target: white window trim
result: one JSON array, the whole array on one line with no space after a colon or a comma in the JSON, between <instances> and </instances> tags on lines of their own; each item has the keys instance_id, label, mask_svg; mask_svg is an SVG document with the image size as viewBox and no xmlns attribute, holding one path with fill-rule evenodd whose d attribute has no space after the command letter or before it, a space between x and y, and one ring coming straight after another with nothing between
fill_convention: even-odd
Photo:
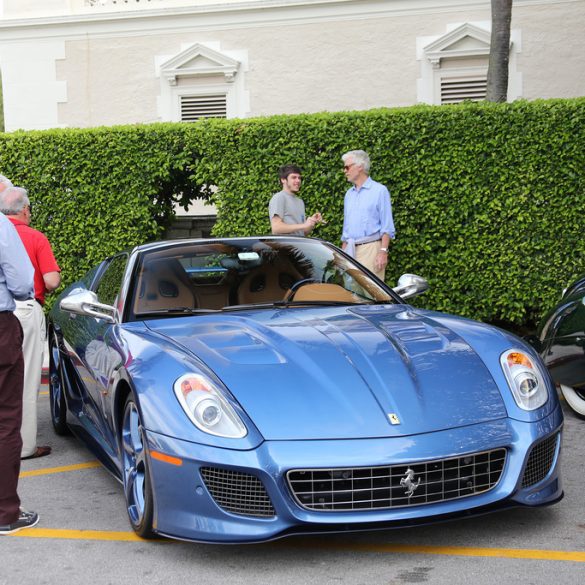
<instances>
[{"instance_id":1,"label":"white window trim","mask_svg":"<svg viewBox=\"0 0 585 585\"><path fill-rule=\"evenodd\" d=\"M244 76L247 69L247 51L235 51L223 52L219 50L219 44L207 45L196 43L188 46L172 57L160 56L155 59L155 68L160 81L161 92L158 102L159 117L163 121L181 121L181 96L202 96L218 94L226 94L226 110L228 118L245 117L249 111L249 92L245 89ZM199 57L206 61L205 65L188 65ZM201 78L209 78L207 82L201 82ZM189 84L191 78L193 83Z\"/></svg>"},{"instance_id":2,"label":"white window trim","mask_svg":"<svg viewBox=\"0 0 585 585\"><path fill-rule=\"evenodd\" d=\"M421 76L417 81L417 99L418 103L441 104L441 80L450 77L461 77L466 75L487 73L487 66L465 67L464 58L489 57L489 53L491 37L491 22L476 22L450 25L446 34L433 37L417 37L417 59L420 63ZM521 50L521 34L519 30L513 29L511 33L511 42L509 68L508 97L509 102L513 101L522 97L522 74L517 71L517 57ZM450 49L450 47L465 37L470 37L477 41L477 46L463 49ZM450 58L457 58L462 59L461 67L441 69L441 61Z\"/></svg>"}]
</instances>

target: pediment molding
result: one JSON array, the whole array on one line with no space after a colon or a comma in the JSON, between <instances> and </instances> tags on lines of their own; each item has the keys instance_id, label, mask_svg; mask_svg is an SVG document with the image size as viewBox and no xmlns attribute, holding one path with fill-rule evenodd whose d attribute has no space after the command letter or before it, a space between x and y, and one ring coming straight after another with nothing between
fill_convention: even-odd
<instances>
[{"instance_id":1,"label":"pediment molding","mask_svg":"<svg viewBox=\"0 0 585 585\"><path fill-rule=\"evenodd\" d=\"M177 84L177 80L181 77L197 77L206 76L223 75L225 82L233 82L240 66L240 62L222 53L200 44L196 43L162 64L160 68L161 76L168 81L169 85L173 86Z\"/></svg>"},{"instance_id":2,"label":"pediment molding","mask_svg":"<svg viewBox=\"0 0 585 585\"><path fill-rule=\"evenodd\" d=\"M490 31L479 27L469 23L465 23L435 40L424 48L425 55L434 68L439 68L442 59L467 57L488 56L490 51L491 35Z\"/></svg>"}]
</instances>

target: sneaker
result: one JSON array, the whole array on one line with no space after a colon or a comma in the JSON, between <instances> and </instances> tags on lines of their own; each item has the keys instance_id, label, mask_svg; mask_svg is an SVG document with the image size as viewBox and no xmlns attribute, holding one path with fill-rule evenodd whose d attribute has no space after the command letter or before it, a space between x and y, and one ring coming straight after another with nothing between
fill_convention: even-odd
<instances>
[{"instance_id":1,"label":"sneaker","mask_svg":"<svg viewBox=\"0 0 585 585\"><path fill-rule=\"evenodd\" d=\"M39 515L35 512L27 512L21 508L18 519L14 523L6 525L0 525L0 534L11 534L25 528L29 528L35 526L39 521Z\"/></svg>"}]
</instances>

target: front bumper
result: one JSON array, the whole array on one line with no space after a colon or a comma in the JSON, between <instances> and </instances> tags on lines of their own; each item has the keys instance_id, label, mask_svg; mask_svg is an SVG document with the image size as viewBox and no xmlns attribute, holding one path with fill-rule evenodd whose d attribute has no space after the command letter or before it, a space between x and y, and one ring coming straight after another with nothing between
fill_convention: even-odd
<instances>
[{"instance_id":1,"label":"front bumper","mask_svg":"<svg viewBox=\"0 0 585 585\"><path fill-rule=\"evenodd\" d=\"M182 465L173 465L153 458L149 460L155 504L154 527L158 533L178 539L211 542L256 542L296 533L332 532L409 526L442 520L463 515L474 515L514 506L539 506L554 503L563 495L559 468L562 416L560 406L550 415L534 424L507 419L440 432L397 438L321 441L266 441L255 449L246 451L231 450L192 443L147 431L149 450L161 452L181 460ZM492 489L483 493L440 502L378 510L349 511L307 510L297 503L287 483L286 473L293 469L372 467L422 462L488 451L503 447L507 450L506 462L499 481ZM253 476L262 483L275 513L267 518L230 512L212 496L201 473L202 468L215 468ZM538 479L526 487L527 462L534 446L554 435L559 435L549 464Z\"/></svg>"}]
</instances>

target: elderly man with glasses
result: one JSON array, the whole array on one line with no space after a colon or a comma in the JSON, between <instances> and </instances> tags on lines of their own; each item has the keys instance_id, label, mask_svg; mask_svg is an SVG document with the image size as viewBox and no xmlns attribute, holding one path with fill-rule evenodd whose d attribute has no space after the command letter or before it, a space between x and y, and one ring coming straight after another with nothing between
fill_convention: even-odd
<instances>
[{"instance_id":1,"label":"elderly man with glasses","mask_svg":"<svg viewBox=\"0 0 585 585\"><path fill-rule=\"evenodd\" d=\"M17 301L15 314L21 323L24 334L23 350L25 366L23 402L23 415L21 433L23 442L21 458L26 459L40 457L50 454L51 450L50 446L37 446L37 401L41 380L43 357L46 339L46 326L44 312L42 306L45 301L45 295L56 289L61 282L60 269L56 261L48 239L43 233L30 227L31 215L31 204L26 190L20 187L10 187L0 192L0 211L5 214L15 227L27 252L34 269L34 286L35 298L27 301Z\"/></svg>"},{"instance_id":2,"label":"elderly man with glasses","mask_svg":"<svg viewBox=\"0 0 585 585\"><path fill-rule=\"evenodd\" d=\"M396 237L389 191L385 186L371 179L369 175L370 167L370 158L364 150L355 150L345 153L342 157L344 164L344 172L347 180L354 185L346 192L344 202L344 218L342 236L342 248L382 280L384 279L390 242Z\"/></svg>"}]
</instances>

